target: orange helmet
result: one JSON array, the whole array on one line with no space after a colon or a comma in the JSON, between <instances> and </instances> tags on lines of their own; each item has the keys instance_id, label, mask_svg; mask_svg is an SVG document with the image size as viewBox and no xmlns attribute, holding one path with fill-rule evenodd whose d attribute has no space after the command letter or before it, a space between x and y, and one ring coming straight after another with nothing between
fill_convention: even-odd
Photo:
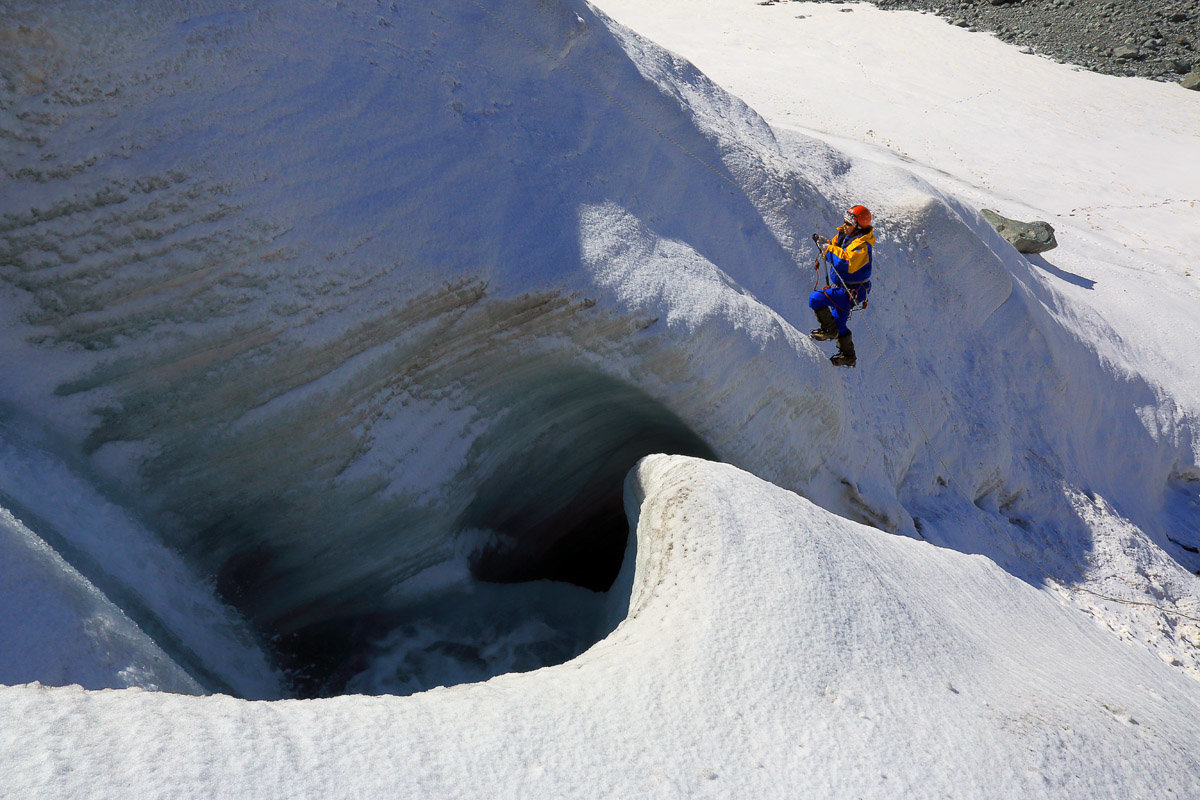
<instances>
[{"instance_id":1,"label":"orange helmet","mask_svg":"<svg viewBox=\"0 0 1200 800\"><path fill-rule=\"evenodd\" d=\"M860 228L869 228L872 224L872 216L870 211L865 206L857 205L846 211L845 223L853 224Z\"/></svg>"}]
</instances>

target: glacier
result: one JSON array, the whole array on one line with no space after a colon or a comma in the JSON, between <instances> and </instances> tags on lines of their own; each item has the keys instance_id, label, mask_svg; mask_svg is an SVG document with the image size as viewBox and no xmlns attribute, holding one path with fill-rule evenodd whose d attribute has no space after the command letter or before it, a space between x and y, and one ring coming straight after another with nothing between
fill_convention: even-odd
<instances>
[{"instance_id":1,"label":"glacier","mask_svg":"<svg viewBox=\"0 0 1200 800\"><path fill-rule=\"evenodd\" d=\"M100 19L86 2L12 3L3 20L2 163L8 179L0 204L0 498L9 552L55 551L59 599L83 597L122 634L117 652L78 624L13 616L0 628L13 642L46 624L79 668L57 676L6 646L0 671L4 684L80 684L84 689L12 688L0 692L7 714L26 715L56 752L86 754L86 773L215 787L128 756L142 732L118 732L118 719L197 713L205 730L162 731L175 767L201 776L213 736L268 739L255 752L272 777L249 794L316 793L357 750L372 763L354 785L381 791L385 765L402 762L437 794L487 792L455 771L454 751L550 793L584 785L657 796L729 794L724 779L775 797L784 771L818 793L880 795L918 783L918 751L941 753L932 786L994 785L1036 797L1077 790L1155 787L1167 764L1191 768L1200 662L1200 474L1194 370L1146 359L1141 332L1065 296L1050 262L1020 257L979 217L971 198L914 165L872 158L806 133L774 126L691 64L579 0L407 5L364 2L117 4ZM867 197L878 221L879 275L869 309L854 317L860 367L836 372L810 340L808 232L832 230L846 205ZM1156 311L1188 332L1193 284L1170 269L1121 279L1131 260L1094 231L1079 231L1081 248L1110 281L1137 281L1169 297ZM894 783L821 773L823 728L860 760L909 732L905 715L925 733L889 755ZM392 725L400 742L373 749L354 738L289 777L281 752L356 726L359 715ZM685 755L713 723L765 755L719 769L716 744ZM84 792L83 785L40 778L16 741L0 743L30 794ZM537 746L587 765L576 782L527 766ZM809 721L809 747L772 744L789 714ZM588 758L571 722L585 707L597 708ZM916 704L962 703L961 718L920 716ZM872 688L859 693L811 678L825 669ZM260 698L413 694L412 698L361 697L255 704ZM1020 754L1032 741L1064 756L1032 764ZM244 794L250 768L231 772L225 791ZM81 722L55 733L47 720L73 711ZM982 756L990 736L1015 767ZM778 706L799 685L825 692ZM1124 772L1116 757L1134 741L1139 755ZM605 782L603 768L622 753L629 763ZM12 571L0 579L28 590L31 578Z\"/></svg>"}]
</instances>

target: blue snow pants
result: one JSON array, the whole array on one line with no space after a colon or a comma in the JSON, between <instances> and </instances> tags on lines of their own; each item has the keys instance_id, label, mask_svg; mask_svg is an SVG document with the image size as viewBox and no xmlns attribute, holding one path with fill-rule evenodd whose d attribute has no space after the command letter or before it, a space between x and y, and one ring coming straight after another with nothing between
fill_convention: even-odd
<instances>
[{"instance_id":1,"label":"blue snow pants","mask_svg":"<svg viewBox=\"0 0 1200 800\"><path fill-rule=\"evenodd\" d=\"M835 285L811 293L809 301L810 308L814 311L823 307L829 307L838 327L839 336L848 334L850 332L847 325L851 310L855 303L848 292L841 286ZM865 296L865 292L861 289L857 289L859 295Z\"/></svg>"}]
</instances>

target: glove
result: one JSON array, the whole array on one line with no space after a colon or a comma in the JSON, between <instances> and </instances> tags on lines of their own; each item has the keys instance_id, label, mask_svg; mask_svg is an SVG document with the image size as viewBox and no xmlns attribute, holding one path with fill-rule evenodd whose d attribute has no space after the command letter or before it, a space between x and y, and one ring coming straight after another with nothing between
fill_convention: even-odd
<instances>
[{"instance_id":1,"label":"glove","mask_svg":"<svg viewBox=\"0 0 1200 800\"><path fill-rule=\"evenodd\" d=\"M826 246L830 244L830 240L821 236L816 233L812 233L812 239L817 245L822 247Z\"/></svg>"}]
</instances>

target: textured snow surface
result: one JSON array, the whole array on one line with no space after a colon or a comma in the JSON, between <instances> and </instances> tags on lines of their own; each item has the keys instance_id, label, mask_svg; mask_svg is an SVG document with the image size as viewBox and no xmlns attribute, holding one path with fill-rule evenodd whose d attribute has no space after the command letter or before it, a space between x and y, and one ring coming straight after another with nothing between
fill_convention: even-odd
<instances>
[{"instance_id":1,"label":"textured snow surface","mask_svg":"<svg viewBox=\"0 0 1200 800\"><path fill-rule=\"evenodd\" d=\"M602 1L602 8L679 56L577 0L404 4L208 1L173 5L11 2L0 15L0 168L0 529L3 539L0 681L0 758L5 794L18 797L545 796L611 797L1186 796L1200 795L1200 469L1200 295L1188 256L1200 246L1200 102L1178 87L1078 73L922 15L803 3ZM836 371L810 339L811 231L830 232L853 201L873 208L879 241L871 308L853 318L859 367ZM980 207L1053 221L1061 247L1039 258L1021 257L977 215ZM847 105L847 75L871 94Z\"/></svg>"}]
</instances>

